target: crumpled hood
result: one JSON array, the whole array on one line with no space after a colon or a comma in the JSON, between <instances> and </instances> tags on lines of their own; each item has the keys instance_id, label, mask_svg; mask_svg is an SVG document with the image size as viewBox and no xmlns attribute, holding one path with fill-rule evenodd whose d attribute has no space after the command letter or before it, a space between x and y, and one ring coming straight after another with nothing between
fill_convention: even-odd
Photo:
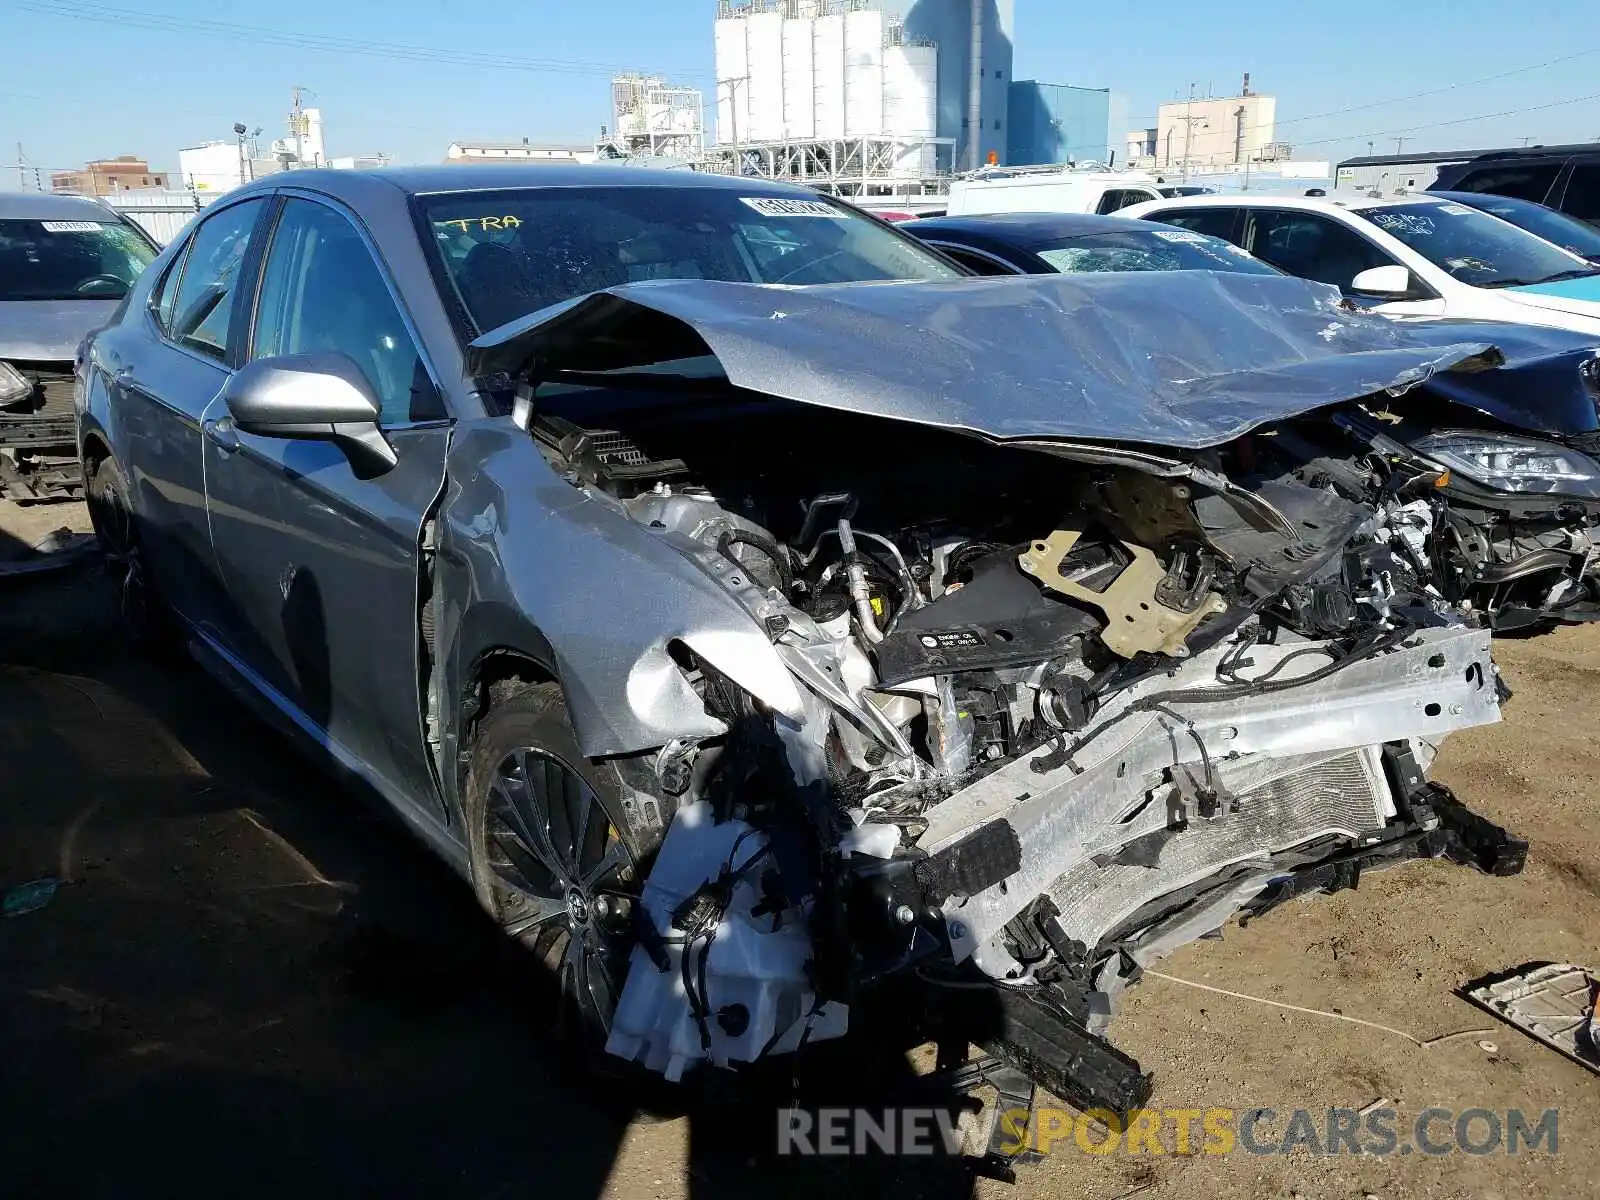
<instances>
[{"instance_id":1,"label":"crumpled hood","mask_svg":"<svg viewBox=\"0 0 1600 1200\"><path fill-rule=\"evenodd\" d=\"M799 288L696 280L635 283L589 295L492 330L473 343L468 363L476 375L622 370L713 353L731 384L793 401L959 429L999 439L1042 438L1129 441L1178 448L1214 446L1262 424L1386 389L1405 389L1442 370L1483 370L1515 357L1570 351L1582 342L1576 335L1477 322L1402 323L1344 310L1335 288L1287 277L1179 272L965 279L936 283L858 283ZM1512 330L1518 354L1508 357L1495 347Z\"/></svg>"},{"instance_id":2,"label":"crumpled hood","mask_svg":"<svg viewBox=\"0 0 1600 1200\"><path fill-rule=\"evenodd\" d=\"M10 360L69 363L73 361L79 344L90 333L109 321L120 301L101 299L74 300L0 301L0 359Z\"/></svg>"}]
</instances>

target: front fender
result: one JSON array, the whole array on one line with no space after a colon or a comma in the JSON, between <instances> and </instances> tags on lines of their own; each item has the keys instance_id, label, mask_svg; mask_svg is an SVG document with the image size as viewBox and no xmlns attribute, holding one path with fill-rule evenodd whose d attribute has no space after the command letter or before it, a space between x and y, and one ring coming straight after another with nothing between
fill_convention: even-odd
<instances>
[{"instance_id":1,"label":"front fender","mask_svg":"<svg viewBox=\"0 0 1600 1200\"><path fill-rule=\"evenodd\" d=\"M579 748L593 758L651 750L675 739L698 740L725 732L724 723L709 714L672 656L673 643L681 643L766 704L798 718L803 708L796 684L758 623L722 586L655 534L564 481L550 469L530 436L502 417L462 425L452 445L439 523L436 590L448 696L459 697L472 666L486 651L516 650L546 665L564 689Z\"/></svg>"}]
</instances>

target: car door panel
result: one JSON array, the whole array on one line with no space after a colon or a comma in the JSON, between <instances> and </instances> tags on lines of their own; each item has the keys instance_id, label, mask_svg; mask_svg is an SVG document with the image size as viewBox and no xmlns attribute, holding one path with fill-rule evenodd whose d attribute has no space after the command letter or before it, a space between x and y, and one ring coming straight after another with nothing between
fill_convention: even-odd
<instances>
[{"instance_id":1,"label":"car door panel","mask_svg":"<svg viewBox=\"0 0 1600 1200\"><path fill-rule=\"evenodd\" d=\"M383 474L362 478L333 442L257 436L237 429L222 404L206 414L205 487L214 551L234 607L225 643L315 727L387 785L384 789L438 815L437 793L422 723L419 596L422 528L441 490L450 433L415 338L368 240L346 213L308 197L287 197L266 252L249 344L252 358L317 351L344 353L362 369L384 409L383 426L399 462Z\"/></svg>"},{"instance_id":2,"label":"car door panel","mask_svg":"<svg viewBox=\"0 0 1600 1200\"><path fill-rule=\"evenodd\" d=\"M164 600L193 624L213 625L221 595L216 576L204 496L201 421L231 374L226 339L247 288L238 287L249 272L247 251L266 204L258 197L213 213L198 225L182 258L163 281L159 310L123 326L114 344L114 396L121 433L119 444L141 526L142 548ZM215 299L195 330L183 325L184 296L203 290Z\"/></svg>"}]
</instances>

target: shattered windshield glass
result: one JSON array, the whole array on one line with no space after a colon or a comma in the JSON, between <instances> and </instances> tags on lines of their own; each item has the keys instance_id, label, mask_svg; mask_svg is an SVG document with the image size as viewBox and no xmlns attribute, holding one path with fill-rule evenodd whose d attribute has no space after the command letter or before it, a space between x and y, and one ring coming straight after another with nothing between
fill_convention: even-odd
<instances>
[{"instance_id":1,"label":"shattered windshield glass","mask_svg":"<svg viewBox=\"0 0 1600 1200\"><path fill-rule=\"evenodd\" d=\"M506 190L434 197L424 201L426 218L449 283L479 333L530 313L602 289L648 280L687 279L801 285L890 280L951 280L962 274L906 236L899 234L841 203L825 198L749 195L721 187L610 187Z\"/></svg>"},{"instance_id":2,"label":"shattered windshield glass","mask_svg":"<svg viewBox=\"0 0 1600 1200\"><path fill-rule=\"evenodd\" d=\"M120 299L157 255L156 249L133 229L117 220L68 220L0 219L0 301Z\"/></svg>"},{"instance_id":3,"label":"shattered windshield glass","mask_svg":"<svg viewBox=\"0 0 1600 1200\"><path fill-rule=\"evenodd\" d=\"M1224 240L1187 230L1133 230L1080 235L1041 244L1029 248L1052 268L1061 273L1148 271L1223 271L1276 276L1280 272Z\"/></svg>"},{"instance_id":4,"label":"shattered windshield glass","mask_svg":"<svg viewBox=\"0 0 1600 1200\"><path fill-rule=\"evenodd\" d=\"M1356 215L1384 230L1463 283L1485 287L1506 287L1542 283L1600 272L1585 261L1536 236L1478 210L1458 203L1418 203L1354 210Z\"/></svg>"}]
</instances>

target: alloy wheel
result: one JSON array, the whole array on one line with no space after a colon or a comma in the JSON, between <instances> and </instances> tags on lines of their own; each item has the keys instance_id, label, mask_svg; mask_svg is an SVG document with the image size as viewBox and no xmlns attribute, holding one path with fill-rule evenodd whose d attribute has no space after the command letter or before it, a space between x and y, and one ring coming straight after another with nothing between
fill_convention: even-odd
<instances>
[{"instance_id":1,"label":"alloy wheel","mask_svg":"<svg viewBox=\"0 0 1600 1200\"><path fill-rule=\"evenodd\" d=\"M564 998L576 1004L580 1020L591 1037L607 1034L632 940L628 935L637 898L634 860L590 783L566 762L539 749L521 748L505 756L489 784L486 841L495 907L505 931L530 948L558 976Z\"/></svg>"}]
</instances>

